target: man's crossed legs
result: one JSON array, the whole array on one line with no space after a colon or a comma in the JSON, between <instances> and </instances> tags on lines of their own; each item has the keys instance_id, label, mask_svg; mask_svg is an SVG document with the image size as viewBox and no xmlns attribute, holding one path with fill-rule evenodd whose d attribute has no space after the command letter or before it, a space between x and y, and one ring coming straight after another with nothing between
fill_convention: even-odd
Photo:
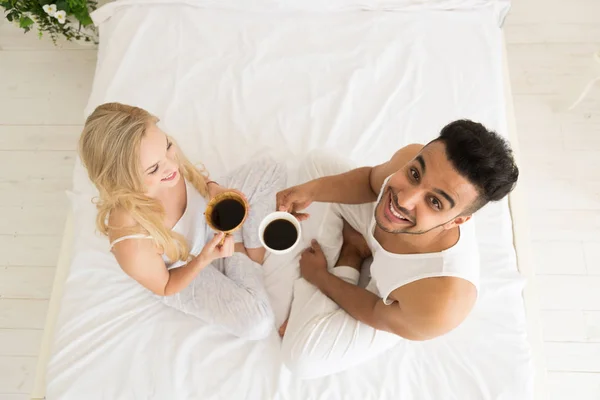
<instances>
[{"instance_id":1,"label":"man's crossed legs","mask_svg":"<svg viewBox=\"0 0 600 400\"><path fill-rule=\"evenodd\" d=\"M282 349L285 364L296 375L302 378L314 378L332 374L352 367L376 356L398 343L401 339L397 335L375 329L353 318L315 287L302 278L294 283L294 294L290 316L283 337ZM324 210L322 218L314 213L306 223L308 229L303 230L317 233L317 238L327 260L328 267L333 274L351 284L358 284L360 276L360 269L364 259L370 256L371 252L365 240L373 214L374 204L355 205L321 204L313 205ZM313 154L306 161L302 175L303 180L311 180L321 176L338 174L353 169L347 161L332 158L330 154ZM376 284L371 280L366 289L377 294Z\"/></svg>"}]
</instances>

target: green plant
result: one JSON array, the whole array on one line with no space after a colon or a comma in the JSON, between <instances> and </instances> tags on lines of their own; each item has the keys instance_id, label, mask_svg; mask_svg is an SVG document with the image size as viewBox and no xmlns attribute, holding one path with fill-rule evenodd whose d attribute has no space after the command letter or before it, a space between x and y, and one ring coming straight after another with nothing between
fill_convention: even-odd
<instances>
[{"instance_id":1,"label":"green plant","mask_svg":"<svg viewBox=\"0 0 600 400\"><path fill-rule=\"evenodd\" d=\"M69 40L82 40L88 42L97 42L96 31L89 13L97 8L97 0L0 0L0 7L4 8L6 18L19 26L27 33L36 25L40 38L46 33L56 45L57 38L62 36Z\"/></svg>"}]
</instances>

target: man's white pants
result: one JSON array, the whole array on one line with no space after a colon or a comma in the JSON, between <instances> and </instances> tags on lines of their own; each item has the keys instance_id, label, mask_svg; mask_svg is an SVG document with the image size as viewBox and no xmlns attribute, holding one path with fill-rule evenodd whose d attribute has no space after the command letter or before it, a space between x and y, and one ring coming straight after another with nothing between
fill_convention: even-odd
<instances>
[{"instance_id":1,"label":"man's white pants","mask_svg":"<svg viewBox=\"0 0 600 400\"><path fill-rule=\"evenodd\" d=\"M282 344L284 362L294 375L304 378L314 378L332 374L352 367L376 356L395 345L402 339L394 334L377 330L353 318L314 286L301 278L294 283L293 300L289 320ZM303 231L315 234L326 256L331 273L356 286L362 275L354 268L342 266L333 268L341 250L343 219L366 238L374 210L374 203L358 205L350 205L315 203L309 207L310 219L303 223ZM304 181L345 172L353 168L349 162L321 152L311 154L300 169L300 178ZM368 290L378 295L374 280L367 285ZM370 279L368 272L363 268L362 278Z\"/></svg>"}]
</instances>

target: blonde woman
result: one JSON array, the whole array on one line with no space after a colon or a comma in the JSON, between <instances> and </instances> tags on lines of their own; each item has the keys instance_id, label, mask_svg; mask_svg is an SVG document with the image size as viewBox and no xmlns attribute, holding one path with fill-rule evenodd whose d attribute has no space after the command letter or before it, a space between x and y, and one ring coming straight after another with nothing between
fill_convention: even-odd
<instances>
[{"instance_id":1,"label":"blonde woman","mask_svg":"<svg viewBox=\"0 0 600 400\"><path fill-rule=\"evenodd\" d=\"M99 190L97 228L110 239L111 249L123 271L161 299L167 305L199 318L209 324L216 324L234 335L251 340L265 338L273 329L273 314L263 284L261 265L265 254L258 237L258 225L264 216L275 209L275 193L285 185L285 173L282 166L269 160L258 161L237 170L219 184L209 180L207 172L192 165L169 136L157 127L158 119L143 109L117 103L109 103L100 106L88 117L80 141L80 156L91 180ZM225 238L223 246L218 246L223 234L215 235L207 225L203 214L209 200L226 188L233 188L245 194L250 205L249 215L240 232Z\"/></svg>"}]
</instances>

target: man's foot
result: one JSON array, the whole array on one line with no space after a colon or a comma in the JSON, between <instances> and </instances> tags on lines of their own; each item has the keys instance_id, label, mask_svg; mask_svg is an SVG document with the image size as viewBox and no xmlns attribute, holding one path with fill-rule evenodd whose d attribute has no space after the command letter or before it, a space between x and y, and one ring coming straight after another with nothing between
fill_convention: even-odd
<instances>
[{"instance_id":1,"label":"man's foot","mask_svg":"<svg viewBox=\"0 0 600 400\"><path fill-rule=\"evenodd\" d=\"M372 254L371 250L362 234L355 230L349 223L344 220L342 233L343 235L344 245L348 244L350 246L354 248L360 255L364 259L369 258Z\"/></svg>"},{"instance_id":2,"label":"man's foot","mask_svg":"<svg viewBox=\"0 0 600 400\"><path fill-rule=\"evenodd\" d=\"M279 329L278 332L281 338L282 336L282 339L284 335L286 330L289 319L286 319Z\"/></svg>"},{"instance_id":3,"label":"man's foot","mask_svg":"<svg viewBox=\"0 0 600 400\"><path fill-rule=\"evenodd\" d=\"M336 266L348 266L356 269L360 272L363 261L367 258L371 256L371 251L366 241L362 235L351 227L346 221L344 221L343 236L344 241L341 250Z\"/></svg>"}]
</instances>

